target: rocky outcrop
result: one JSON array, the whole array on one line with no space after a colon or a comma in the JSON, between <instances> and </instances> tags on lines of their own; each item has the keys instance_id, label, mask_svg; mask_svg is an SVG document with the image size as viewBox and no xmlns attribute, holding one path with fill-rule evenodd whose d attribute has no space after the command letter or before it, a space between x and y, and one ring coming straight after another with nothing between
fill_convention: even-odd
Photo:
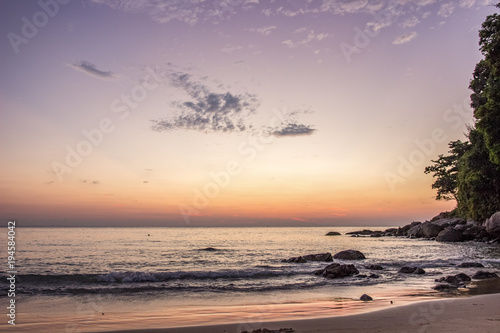
<instances>
[{"instance_id":1,"label":"rocky outcrop","mask_svg":"<svg viewBox=\"0 0 500 333\"><path fill-rule=\"evenodd\" d=\"M346 235L363 235L368 236L375 232L374 231L365 229L366 230L356 231L346 233Z\"/></svg>"},{"instance_id":2,"label":"rocky outcrop","mask_svg":"<svg viewBox=\"0 0 500 333\"><path fill-rule=\"evenodd\" d=\"M363 294L360 298L361 301L372 301L373 299L372 297L366 294Z\"/></svg>"},{"instance_id":3,"label":"rocky outcrop","mask_svg":"<svg viewBox=\"0 0 500 333\"><path fill-rule=\"evenodd\" d=\"M347 265L341 265L337 263L334 263L327 266L323 269L319 270L315 272L315 275L322 275L323 277L331 279L345 277L357 274L359 274L359 272L354 265L351 264Z\"/></svg>"},{"instance_id":4,"label":"rocky outcrop","mask_svg":"<svg viewBox=\"0 0 500 333\"><path fill-rule=\"evenodd\" d=\"M366 258L362 252L355 250L346 250L344 251L339 252L333 256L334 259L347 260L359 260L366 259Z\"/></svg>"},{"instance_id":5,"label":"rocky outcrop","mask_svg":"<svg viewBox=\"0 0 500 333\"><path fill-rule=\"evenodd\" d=\"M436 241L445 242L459 242L463 241L463 233L451 227L448 227L440 232L436 238Z\"/></svg>"},{"instance_id":6,"label":"rocky outcrop","mask_svg":"<svg viewBox=\"0 0 500 333\"><path fill-rule=\"evenodd\" d=\"M495 273L484 271L478 271L471 277L474 279L482 279L495 278L499 276Z\"/></svg>"},{"instance_id":7,"label":"rocky outcrop","mask_svg":"<svg viewBox=\"0 0 500 333\"><path fill-rule=\"evenodd\" d=\"M282 260L282 262L293 263L304 263L308 261L320 261L329 262L333 261L331 253L327 252L328 253L313 254L302 256L289 258L289 259Z\"/></svg>"},{"instance_id":8,"label":"rocky outcrop","mask_svg":"<svg viewBox=\"0 0 500 333\"><path fill-rule=\"evenodd\" d=\"M427 238L436 238L443 229L443 227L437 224L436 224L429 222L425 222L421 225L421 229L422 237Z\"/></svg>"},{"instance_id":9,"label":"rocky outcrop","mask_svg":"<svg viewBox=\"0 0 500 333\"><path fill-rule=\"evenodd\" d=\"M398 273L411 274L425 274L425 270L419 267L411 267L403 266L398 272Z\"/></svg>"},{"instance_id":10,"label":"rocky outcrop","mask_svg":"<svg viewBox=\"0 0 500 333\"><path fill-rule=\"evenodd\" d=\"M500 211L494 214L488 219L487 219L485 223L485 227L487 232L494 237L500 237Z\"/></svg>"},{"instance_id":11,"label":"rocky outcrop","mask_svg":"<svg viewBox=\"0 0 500 333\"><path fill-rule=\"evenodd\" d=\"M331 231L327 233L326 236L336 236L341 235L341 233L333 231Z\"/></svg>"}]
</instances>

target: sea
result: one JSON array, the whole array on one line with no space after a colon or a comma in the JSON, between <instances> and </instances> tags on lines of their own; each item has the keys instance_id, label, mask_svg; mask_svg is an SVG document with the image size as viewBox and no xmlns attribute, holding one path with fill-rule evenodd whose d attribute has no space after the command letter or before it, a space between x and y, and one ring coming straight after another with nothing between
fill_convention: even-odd
<instances>
[{"instance_id":1,"label":"sea","mask_svg":"<svg viewBox=\"0 0 500 333\"><path fill-rule=\"evenodd\" d=\"M224 227L104 228L16 228L15 281L16 327L7 324L8 316L3 315L0 331L25 332L93 332L129 328L151 328L201 325L240 321L246 323L278 319L295 319L347 314L372 309L358 299L364 292L376 297L372 307L386 305L395 301L406 302L416 298L447 296L432 290L436 278L461 272L472 275L478 268L456 268L459 263L471 261L482 263L490 272L500 269L500 245L475 242L443 243L430 240L389 237L352 237L346 233L364 228L360 227ZM289 263L282 261L291 257L328 252L333 254L346 249L360 250L367 259L353 262L359 271L359 275L338 279L327 279L313 274L330 263L323 262ZM6 296L10 285L7 264L7 233L0 244L4 251L0 251L2 304L5 314L9 300ZM423 275L397 274L401 266L419 266L427 272ZM372 264L382 265L384 270L371 271L367 267ZM341 232L341 236L324 236L329 231ZM370 230L384 230L389 227L371 227ZM366 277L375 272L379 278Z\"/></svg>"}]
</instances>

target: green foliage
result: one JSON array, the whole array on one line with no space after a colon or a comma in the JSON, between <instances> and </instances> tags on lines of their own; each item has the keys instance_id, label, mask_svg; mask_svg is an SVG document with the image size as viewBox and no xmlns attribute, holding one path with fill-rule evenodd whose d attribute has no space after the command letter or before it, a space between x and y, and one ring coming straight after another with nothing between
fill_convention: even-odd
<instances>
[{"instance_id":1,"label":"green foliage","mask_svg":"<svg viewBox=\"0 0 500 333\"><path fill-rule=\"evenodd\" d=\"M476 127L484 136L484 144L488 150L489 158L495 164L500 165L500 17L497 13L487 17L479 33L480 41L479 40L480 49L485 58L477 64L469 87L474 91L471 96L472 106L474 109L474 115L477 120ZM500 9L500 3L496 6Z\"/></svg>"},{"instance_id":2,"label":"green foliage","mask_svg":"<svg viewBox=\"0 0 500 333\"><path fill-rule=\"evenodd\" d=\"M474 110L474 116L476 120L475 127L469 128L468 138L470 142L453 141L449 143L449 156L439 155L438 160L433 161L434 165L426 167L425 173L434 173L435 181L432 188L437 190L436 199L457 199L457 212L463 217L484 220L500 209L500 15L494 14L487 17L479 33L480 40L479 45L484 57L476 66L469 87L472 91L471 98L471 106ZM500 9L500 3L495 6Z\"/></svg>"},{"instance_id":3,"label":"green foliage","mask_svg":"<svg viewBox=\"0 0 500 333\"><path fill-rule=\"evenodd\" d=\"M489 160L489 153L484 142L484 136L479 130L471 129L469 134L470 146L459 161L457 182L458 186L457 193L457 199L458 209L461 215L465 217L477 220L484 220L500 209L500 167Z\"/></svg>"},{"instance_id":4,"label":"green foliage","mask_svg":"<svg viewBox=\"0 0 500 333\"><path fill-rule=\"evenodd\" d=\"M426 167L424 172L428 174L432 172L436 182L432 183L432 188L437 190L436 200L450 200L454 199L457 200L457 187L458 163L460 159L468 149L469 143L458 140L449 143L449 151L450 155L444 156L442 153L437 160L430 161L436 164Z\"/></svg>"}]
</instances>

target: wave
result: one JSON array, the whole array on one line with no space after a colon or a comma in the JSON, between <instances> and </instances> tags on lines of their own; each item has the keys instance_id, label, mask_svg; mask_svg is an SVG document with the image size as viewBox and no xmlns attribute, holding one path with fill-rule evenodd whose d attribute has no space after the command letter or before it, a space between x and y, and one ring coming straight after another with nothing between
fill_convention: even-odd
<instances>
[{"instance_id":1,"label":"wave","mask_svg":"<svg viewBox=\"0 0 500 333\"><path fill-rule=\"evenodd\" d=\"M129 271L119 271L100 274L25 274L16 276L19 282L23 284L80 283L123 283L146 282L162 282L174 280L207 280L230 279L263 279L284 276L291 276L307 274L311 274L311 272L276 270L252 268L248 269L229 269L214 271L183 271L161 272ZM4 281L7 275L2 275L0 279Z\"/></svg>"}]
</instances>

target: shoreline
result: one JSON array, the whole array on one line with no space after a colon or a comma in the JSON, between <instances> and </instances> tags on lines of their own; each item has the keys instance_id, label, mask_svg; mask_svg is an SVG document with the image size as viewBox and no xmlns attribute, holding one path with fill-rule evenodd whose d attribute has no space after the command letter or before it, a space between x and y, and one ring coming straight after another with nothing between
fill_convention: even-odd
<instances>
[{"instance_id":1,"label":"shoreline","mask_svg":"<svg viewBox=\"0 0 500 333\"><path fill-rule=\"evenodd\" d=\"M498 332L498 326L500 322L500 314L497 307L500 302L500 293L464 297L444 298L414 302L404 305L395 305L394 307L355 314L312 319L290 320L244 323L169 328L102 331L92 331L96 333L138 333L142 332L153 333L196 333L200 332L207 333L239 333L245 330L250 333L254 330L266 328L270 330L278 330L282 328L291 328L296 332L306 333L311 332L356 332L361 333L384 332L461 332L466 333L474 331L483 333Z\"/></svg>"}]
</instances>

